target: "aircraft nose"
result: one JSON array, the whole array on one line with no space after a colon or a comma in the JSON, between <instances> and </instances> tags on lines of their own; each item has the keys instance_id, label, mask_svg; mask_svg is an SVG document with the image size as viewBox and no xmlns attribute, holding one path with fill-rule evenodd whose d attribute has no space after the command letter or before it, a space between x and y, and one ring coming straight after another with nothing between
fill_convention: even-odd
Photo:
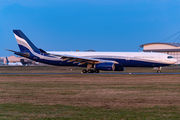
<instances>
[{"instance_id":1,"label":"aircraft nose","mask_svg":"<svg viewBox=\"0 0 180 120\"><path fill-rule=\"evenodd\" d=\"M175 59L174 58L173 63L176 63L177 61L177 59Z\"/></svg>"}]
</instances>

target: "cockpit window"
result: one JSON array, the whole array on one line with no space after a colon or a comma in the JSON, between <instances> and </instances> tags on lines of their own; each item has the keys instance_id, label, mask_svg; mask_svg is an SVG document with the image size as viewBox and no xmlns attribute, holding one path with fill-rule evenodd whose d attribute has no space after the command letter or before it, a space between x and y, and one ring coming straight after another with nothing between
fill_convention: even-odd
<instances>
[{"instance_id":1,"label":"cockpit window","mask_svg":"<svg viewBox=\"0 0 180 120\"><path fill-rule=\"evenodd\" d=\"M171 56L166 57L169 58L169 59L174 57Z\"/></svg>"}]
</instances>

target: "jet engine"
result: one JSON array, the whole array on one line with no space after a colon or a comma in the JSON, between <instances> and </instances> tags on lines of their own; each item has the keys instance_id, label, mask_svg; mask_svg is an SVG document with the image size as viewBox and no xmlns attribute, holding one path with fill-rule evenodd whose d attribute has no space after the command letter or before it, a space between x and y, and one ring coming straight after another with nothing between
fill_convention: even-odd
<instances>
[{"instance_id":1,"label":"jet engine","mask_svg":"<svg viewBox=\"0 0 180 120\"><path fill-rule=\"evenodd\" d=\"M113 64L115 63L107 62L108 63L103 63L95 64L94 68L95 66L95 69L107 71L123 71L126 69L124 67Z\"/></svg>"},{"instance_id":2,"label":"jet engine","mask_svg":"<svg viewBox=\"0 0 180 120\"><path fill-rule=\"evenodd\" d=\"M109 62L105 63L103 63L95 64L94 68L95 66L95 69L107 71L114 71L115 67L114 63L109 63L111 62L107 63Z\"/></svg>"}]
</instances>

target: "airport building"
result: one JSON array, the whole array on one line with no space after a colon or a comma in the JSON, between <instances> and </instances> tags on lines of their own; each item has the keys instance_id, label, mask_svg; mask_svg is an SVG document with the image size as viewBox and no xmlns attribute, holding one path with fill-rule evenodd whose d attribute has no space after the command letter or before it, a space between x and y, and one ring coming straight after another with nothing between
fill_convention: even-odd
<instances>
[{"instance_id":1,"label":"airport building","mask_svg":"<svg viewBox=\"0 0 180 120\"><path fill-rule=\"evenodd\" d=\"M14 56L14 55L7 57L10 63L16 62L20 62L20 58L21 60L22 58ZM5 58L4 60L4 64L7 64L7 60Z\"/></svg>"},{"instance_id":2,"label":"airport building","mask_svg":"<svg viewBox=\"0 0 180 120\"><path fill-rule=\"evenodd\" d=\"M177 60L176 64L180 64L180 43L168 43L159 42L155 43L151 43L140 45L140 48L143 48L143 52L156 52L168 54L172 56L176 59L177 59Z\"/></svg>"},{"instance_id":3,"label":"airport building","mask_svg":"<svg viewBox=\"0 0 180 120\"><path fill-rule=\"evenodd\" d=\"M0 57L0 65L3 65L4 63L4 58L2 57Z\"/></svg>"},{"instance_id":4,"label":"airport building","mask_svg":"<svg viewBox=\"0 0 180 120\"><path fill-rule=\"evenodd\" d=\"M23 65L30 65L35 63L36 62L23 57L18 57L20 56L17 57L13 55L8 57L7 56L9 63L21 62ZM0 65L2 65L6 65L7 64L7 60L4 56L4 59L2 56L2 64L1 63L1 58L0 61Z\"/></svg>"},{"instance_id":5,"label":"airport building","mask_svg":"<svg viewBox=\"0 0 180 120\"><path fill-rule=\"evenodd\" d=\"M32 66L36 65L35 66L39 65L37 66L47 66L47 64L41 63L34 61L31 60L24 57L19 57L18 55L18 57L13 55L8 57L7 56L9 63L21 62L23 65L27 66L31 65ZM7 61L6 57L0 57L0 65L7 65Z\"/></svg>"}]
</instances>

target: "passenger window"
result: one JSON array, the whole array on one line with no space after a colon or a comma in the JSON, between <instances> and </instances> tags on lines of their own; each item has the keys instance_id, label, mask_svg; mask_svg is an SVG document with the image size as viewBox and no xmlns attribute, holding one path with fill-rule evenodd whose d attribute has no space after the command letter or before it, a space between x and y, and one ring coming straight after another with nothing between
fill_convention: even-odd
<instances>
[{"instance_id":1,"label":"passenger window","mask_svg":"<svg viewBox=\"0 0 180 120\"><path fill-rule=\"evenodd\" d=\"M169 58L169 59L174 57L171 56L166 57Z\"/></svg>"}]
</instances>

